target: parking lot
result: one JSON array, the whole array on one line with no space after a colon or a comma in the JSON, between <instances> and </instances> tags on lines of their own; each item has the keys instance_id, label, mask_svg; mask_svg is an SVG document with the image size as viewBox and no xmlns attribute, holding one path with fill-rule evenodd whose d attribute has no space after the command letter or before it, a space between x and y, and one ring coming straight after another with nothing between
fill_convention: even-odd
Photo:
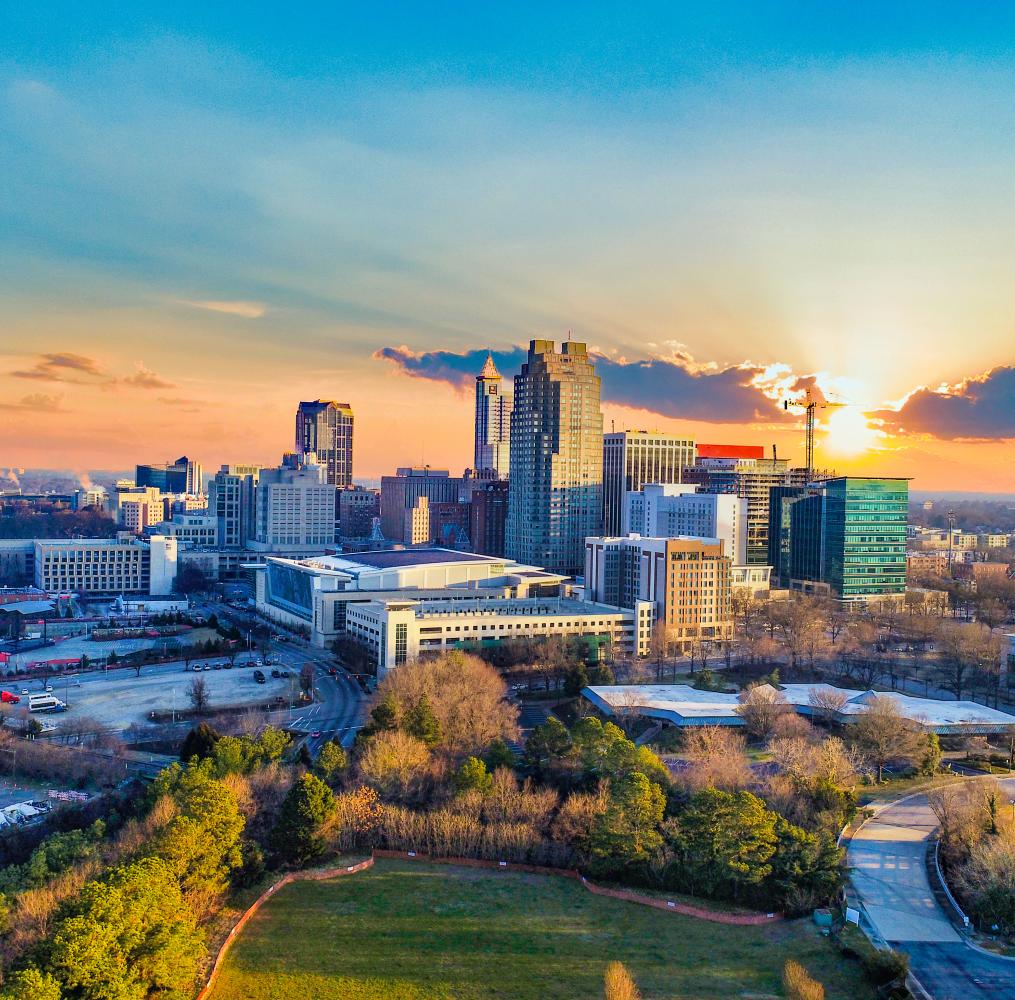
<instances>
[{"instance_id":1,"label":"parking lot","mask_svg":"<svg viewBox=\"0 0 1015 1000\"><path fill-rule=\"evenodd\" d=\"M133 723L151 722L151 712L187 712L191 710L189 691L194 678L200 677L206 685L209 712L219 708L263 704L275 698L296 702L299 692L298 672L288 668L290 677L271 678L272 667L264 667L265 683L256 683L253 668L237 666L231 669L184 671L182 663L144 667L139 678L132 669L123 668L83 675L79 678L55 678L51 681L53 695L68 705L67 712L39 714L40 721L54 722L58 729L88 718L111 730L125 729ZM9 678L3 688L20 695L25 688L34 694L42 691L42 682ZM24 705L12 706L18 712Z\"/></svg>"}]
</instances>

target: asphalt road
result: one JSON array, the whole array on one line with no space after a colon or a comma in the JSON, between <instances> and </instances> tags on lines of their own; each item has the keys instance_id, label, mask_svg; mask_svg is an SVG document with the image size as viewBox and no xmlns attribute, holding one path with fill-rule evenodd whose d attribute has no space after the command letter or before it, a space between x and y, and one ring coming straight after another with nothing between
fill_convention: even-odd
<instances>
[{"instance_id":1,"label":"asphalt road","mask_svg":"<svg viewBox=\"0 0 1015 1000\"><path fill-rule=\"evenodd\" d=\"M990 995L999 1000L1015 997L1015 961L990 956L969 946L954 927L931 890L925 863L927 841L938 824L925 795L916 795L885 807L854 836L848 848L848 861L852 870L852 882L870 920L885 940L910 956L912 973L935 1000L961 1000ZM1008 798L1015 798L1015 778L1001 782Z\"/></svg>"},{"instance_id":2,"label":"asphalt road","mask_svg":"<svg viewBox=\"0 0 1015 1000\"><path fill-rule=\"evenodd\" d=\"M327 673L329 668L336 667L335 659L330 653L298 640L271 643L272 651L280 654L285 666L298 672L304 663L310 663L315 670L318 699L313 705L284 713L286 722L310 734L318 732L320 736L308 738L307 745L312 755L316 755L323 743L337 736L343 746L351 745L366 716L368 699L356 681L343 669L337 667L337 675L333 677ZM205 610L215 613L219 619L234 624L242 631L264 623L253 614L219 604L208 604Z\"/></svg>"}]
</instances>

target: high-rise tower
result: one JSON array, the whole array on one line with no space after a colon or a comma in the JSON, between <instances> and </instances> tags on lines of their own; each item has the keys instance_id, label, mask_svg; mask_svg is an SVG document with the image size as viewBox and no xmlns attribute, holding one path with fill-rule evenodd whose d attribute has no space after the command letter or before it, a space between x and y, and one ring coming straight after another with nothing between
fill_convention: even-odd
<instances>
[{"instance_id":1,"label":"high-rise tower","mask_svg":"<svg viewBox=\"0 0 1015 1000\"><path fill-rule=\"evenodd\" d=\"M352 486L353 464L353 412L349 404L320 400L300 403L296 414L295 450L297 454L315 453L319 464L325 469L325 483L342 488Z\"/></svg>"},{"instance_id":2,"label":"high-rise tower","mask_svg":"<svg viewBox=\"0 0 1015 1000\"><path fill-rule=\"evenodd\" d=\"M585 538L599 534L602 514L603 470L603 426L600 405L600 381L583 343L564 342L558 354L552 341L533 340L520 374L514 378L514 407L511 420L509 498L505 543L507 557L562 573L579 574L583 571Z\"/></svg>"},{"instance_id":3,"label":"high-rise tower","mask_svg":"<svg viewBox=\"0 0 1015 1000\"><path fill-rule=\"evenodd\" d=\"M512 392L506 388L491 355L489 355L476 381L474 468L477 472L489 470L495 472L497 479L507 478L509 470L510 432L512 405Z\"/></svg>"}]
</instances>

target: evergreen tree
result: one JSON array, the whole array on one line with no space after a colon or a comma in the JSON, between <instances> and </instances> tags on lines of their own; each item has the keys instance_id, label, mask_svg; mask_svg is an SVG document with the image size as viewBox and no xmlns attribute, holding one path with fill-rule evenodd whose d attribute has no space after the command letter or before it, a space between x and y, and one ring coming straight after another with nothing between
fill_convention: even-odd
<instances>
[{"instance_id":1,"label":"evergreen tree","mask_svg":"<svg viewBox=\"0 0 1015 1000\"><path fill-rule=\"evenodd\" d=\"M454 787L459 793L474 790L485 793L491 790L493 783L493 779L483 761L471 755L463 763L454 776Z\"/></svg>"},{"instance_id":2,"label":"evergreen tree","mask_svg":"<svg viewBox=\"0 0 1015 1000\"><path fill-rule=\"evenodd\" d=\"M566 727L555 717L551 716L545 723L534 728L525 744L525 764L536 773L541 773L556 760L560 759L569 752L572 746L571 736Z\"/></svg>"},{"instance_id":3,"label":"evergreen tree","mask_svg":"<svg viewBox=\"0 0 1015 1000\"><path fill-rule=\"evenodd\" d=\"M153 996L182 997L190 995L204 951L203 938L188 907L170 865L161 859L149 857L114 869L106 878L86 884L63 918L56 924L49 948L49 970L67 996L79 1000L106 1000Z\"/></svg>"},{"instance_id":4,"label":"evergreen tree","mask_svg":"<svg viewBox=\"0 0 1015 1000\"><path fill-rule=\"evenodd\" d=\"M732 793L712 788L707 788L693 795L687 807L667 829L673 861L669 867L669 881L677 888L707 896L739 898L745 888L758 885L772 874L771 862L778 840L776 829L777 814L768 809L760 798L747 791Z\"/></svg>"},{"instance_id":5,"label":"evergreen tree","mask_svg":"<svg viewBox=\"0 0 1015 1000\"><path fill-rule=\"evenodd\" d=\"M214 757L215 748L221 736L214 728L207 723L203 722L189 730L181 746L180 753L180 760L185 763L194 758L203 759Z\"/></svg>"},{"instance_id":6,"label":"evergreen tree","mask_svg":"<svg viewBox=\"0 0 1015 1000\"><path fill-rule=\"evenodd\" d=\"M11 973L0 992L0 1000L62 1000L63 995L58 981L48 974L33 966Z\"/></svg>"},{"instance_id":7,"label":"evergreen tree","mask_svg":"<svg viewBox=\"0 0 1015 1000\"><path fill-rule=\"evenodd\" d=\"M296 865L302 865L319 854L323 846L319 833L322 825L333 812L335 805L333 793L319 778L307 772L294 783L280 809L278 822L271 835L272 847L282 859Z\"/></svg>"},{"instance_id":8,"label":"evergreen tree","mask_svg":"<svg viewBox=\"0 0 1015 1000\"><path fill-rule=\"evenodd\" d=\"M516 756L503 740L496 739L489 747L484 755L483 759L488 771L492 772L500 768L513 769L516 765Z\"/></svg>"},{"instance_id":9,"label":"evergreen tree","mask_svg":"<svg viewBox=\"0 0 1015 1000\"><path fill-rule=\"evenodd\" d=\"M332 785L348 767L348 758L342 747L334 741L329 741L322 746L313 768L314 772L327 784Z\"/></svg>"},{"instance_id":10,"label":"evergreen tree","mask_svg":"<svg viewBox=\"0 0 1015 1000\"><path fill-rule=\"evenodd\" d=\"M643 774L637 772L610 781L608 809L597 819L590 836L589 849L593 868L600 872L614 874L631 865L648 863L662 846L662 838L659 832L665 806L665 797L659 786L653 783Z\"/></svg>"},{"instance_id":11,"label":"evergreen tree","mask_svg":"<svg viewBox=\"0 0 1015 1000\"><path fill-rule=\"evenodd\" d=\"M403 725L405 731L425 744L431 750L441 742L441 729L440 724L433 711L427 696L423 694L412 709L406 714Z\"/></svg>"}]
</instances>

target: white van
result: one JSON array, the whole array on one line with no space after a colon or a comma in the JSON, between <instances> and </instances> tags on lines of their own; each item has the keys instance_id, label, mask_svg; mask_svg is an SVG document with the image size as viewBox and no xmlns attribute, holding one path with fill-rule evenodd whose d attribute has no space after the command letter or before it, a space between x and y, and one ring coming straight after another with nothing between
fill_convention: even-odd
<instances>
[{"instance_id":1,"label":"white van","mask_svg":"<svg viewBox=\"0 0 1015 1000\"><path fill-rule=\"evenodd\" d=\"M66 709L66 704L62 701L51 694L30 694L28 707L30 712L58 711L62 711Z\"/></svg>"}]
</instances>

